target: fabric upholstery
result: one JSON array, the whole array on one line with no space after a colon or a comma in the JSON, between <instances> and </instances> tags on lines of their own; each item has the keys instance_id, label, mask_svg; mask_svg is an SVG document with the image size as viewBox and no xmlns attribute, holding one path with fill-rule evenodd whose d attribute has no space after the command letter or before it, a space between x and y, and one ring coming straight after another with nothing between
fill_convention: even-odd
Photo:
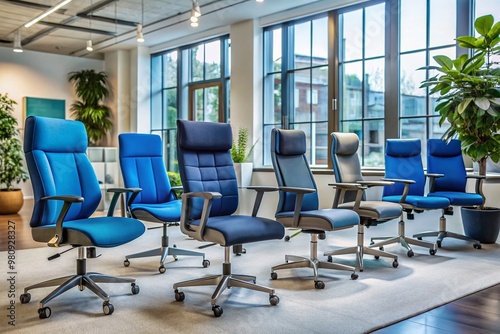
<instances>
[{"instance_id":1,"label":"fabric upholstery","mask_svg":"<svg viewBox=\"0 0 500 334\"><path fill-rule=\"evenodd\" d=\"M461 144L460 140L452 139L449 143L440 139L429 139L427 143L427 169L428 173L441 174L444 176L435 179L434 182L433 192L429 193L428 196L440 196L448 198L452 205L456 205L460 206L467 205L480 205L484 202L481 195L474 193L466 193L467 178L465 166L462 155Z\"/></svg>"},{"instance_id":2,"label":"fabric upholstery","mask_svg":"<svg viewBox=\"0 0 500 334\"><path fill-rule=\"evenodd\" d=\"M163 155L163 146L160 136L153 134L124 133L119 135L119 154L120 164L125 186L129 188L141 188L142 190L131 205L132 213L142 211L149 213L157 219L161 221L170 222L176 222L180 220L181 205L181 201L176 199L175 195L172 190L165 165Z\"/></svg>"},{"instance_id":3,"label":"fabric upholstery","mask_svg":"<svg viewBox=\"0 0 500 334\"><path fill-rule=\"evenodd\" d=\"M281 187L295 187L302 188L317 189L317 187L310 169L305 153L306 142L305 133L300 130L285 130L273 128L272 132L271 149L271 156L278 184ZM359 216L354 212L341 209L323 209L319 210L319 200L317 192L304 194L301 210L301 222L299 222L299 227L304 228L319 228L321 225L324 230L332 230L340 227L353 226L359 224ZM293 217L296 199L296 195L290 192L280 191L279 192L279 200L276 214L276 218ZM316 218L320 217L329 224L325 225L316 223L312 224L306 218L312 216ZM286 154L279 153L284 151ZM300 149L293 149L295 147Z\"/></svg>"},{"instance_id":4,"label":"fabric upholstery","mask_svg":"<svg viewBox=\"0 0 500 334\"><path fill-rule=\"evenodd\" d=\"M178 152L179 170L185 193L196 192L217 192L221 194L221 198L213 200L208 220L205 226L205 240L218 243L223 246L229 246L259 241L284 238L284 229L283 225L273 220L265 218L240 215L233 215L238 207L238 187L230 150L232 145L232 133L230 124L177 120L178 132ZM194 198L189 202L191 225L199 225L203 206L203 198Z\"/></svg>"},{"instance_id":5,"label":"fabric upholstery","mask_svg":"<svg viewBox=\"0 0 500 334\"><path fill-rule=\"evenodd\" d=\"M55 224L64 202L60 200L40 200L47 196L79 196L84 198L84 202L72 204L64 220L63 229L63 242L83 246L113 247L131 241L144 233L145 228L142 223L134 219L119 217L111 217L89 218L94 212L99 204L101 197L101 192L98 181L92 166L86 154L87 144L87 136L83 122L32 116L26 119L25 130L24 151L33 189L34 201L34 208L30 223L36 241L46 242L54 236ZM90 243L84 245L82 241Z\"/></svg>"}]
</instances>

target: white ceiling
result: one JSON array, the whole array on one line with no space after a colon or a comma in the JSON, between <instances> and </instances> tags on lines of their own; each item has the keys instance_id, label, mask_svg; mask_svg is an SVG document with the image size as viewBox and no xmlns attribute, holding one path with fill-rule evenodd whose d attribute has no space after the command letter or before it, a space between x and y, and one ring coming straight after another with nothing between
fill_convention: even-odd
<instances>
[{"instance_id":1,"label":"white ceiling","mask_svg":"<svg viewBox=\"0 0 500 334\"><path fill-rule=\"evenodd\" d=\"M271 15L290 9L326 0L265 0L262 4L252 0L198 0L202 12L197 29L192 27L189 20L192 0L74 0L60 9L29 28L24 28L24 24L50 7L60 2L60 0L0 0L0 46L11 47L17 30L21 32L23 49L66 55L100 57L103 53L117 48L126 49L137 46L135 24L142 23L146 46L154 48L169 41L185 37L205 30L223 27L239 21ZM85 49L87 39L92 39L94 46L93 55ZM328 0L329 3L334 3L334 0Z\"/></svg>"}]
</instances>

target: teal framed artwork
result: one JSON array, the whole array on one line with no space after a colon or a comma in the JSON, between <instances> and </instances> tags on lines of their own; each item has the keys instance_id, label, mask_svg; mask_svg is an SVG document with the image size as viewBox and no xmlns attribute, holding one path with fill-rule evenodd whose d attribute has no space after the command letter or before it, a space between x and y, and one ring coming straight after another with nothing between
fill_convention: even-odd
<instances>
[{"instance_id":1,"label":"teal framed artwork","mask_svg":"<svg viewBox=\"0 0 500 334\"><path fill-rule=\"evenodd\" d=\"M30 116L40 116L65 119L65 100L43 98L29 97L23 97L23 111L25 119Z\"/></svg>"}]
</instances>

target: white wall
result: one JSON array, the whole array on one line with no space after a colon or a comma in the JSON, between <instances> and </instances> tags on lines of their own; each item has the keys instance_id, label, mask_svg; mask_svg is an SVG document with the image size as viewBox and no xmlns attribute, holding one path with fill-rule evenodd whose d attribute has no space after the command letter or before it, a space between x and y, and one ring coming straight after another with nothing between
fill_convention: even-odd
<instances>
[{"instance_id":1,"label":"white wall","mask_svg":"<svg viewBox=\"0 0 500 334\"><path fill-rule=\"evenodd\" d=\"M28 51L21 53L14 53L11 48L0 47L0 92L3 94L8 93L9 97L17 102L14 112L21 130L24 126L23 107L22 102L24 96L42 98L61 99L66 101L66 117L71 118L69 109L71 104L76 100L72 86L68 81L68 72L77 71L84 69L93 69L97 71L104 71L104 62L100 60L80 58ZM32 196L32 191L30 181L20 185L23 190L25 197Z\"/></svg>"}]
</instances>

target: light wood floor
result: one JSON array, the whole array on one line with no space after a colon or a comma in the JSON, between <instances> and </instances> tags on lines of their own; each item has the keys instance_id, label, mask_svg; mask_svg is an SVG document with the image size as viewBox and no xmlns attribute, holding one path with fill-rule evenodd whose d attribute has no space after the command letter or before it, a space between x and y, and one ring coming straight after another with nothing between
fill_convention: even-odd
<instances>
[{"instance_id":1,"label":"light wood floor","mask_svg":"<svg viewBox=\"0 0 500 334\"><path fill-rule=\"evenodd\" d=\"M487 334L500 333L500 284L465 297L429 311L376 331L372 333L379 334L410 333L415 334L424 333L428 334L441 333L468 333L475 334L482 333ZM15 222L15 245L17 250L41 247L45 247L45 244L32 241L29 224L32 207L32 200L26 200L24 206L17 215L0 215L0 251L7 250L8 221Z\"/></svg>"}]
</instances>

